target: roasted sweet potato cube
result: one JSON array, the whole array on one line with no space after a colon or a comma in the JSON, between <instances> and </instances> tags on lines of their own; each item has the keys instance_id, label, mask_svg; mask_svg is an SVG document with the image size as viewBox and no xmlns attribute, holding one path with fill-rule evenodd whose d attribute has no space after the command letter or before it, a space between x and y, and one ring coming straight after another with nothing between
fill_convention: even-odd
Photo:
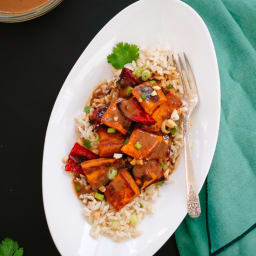
<instances>
[{"instance_id":1,"label":"roasted sweet potato cube","mask_svg":"<svg viewBox=\"0 0 256 256\"><path fill-rule=\"evenodd\" d=\"M167 103L169 104L169 108L171 109L172 112L175 109L177 109L181 107L182 106L182 102L180 98L177 95L174 90L170 90L167 94L166 96L167 100Z\"/></svg>"},{"instance_id":2,"label":"roasted sweet potato cube","mask_svg":"<svg viewBox=\"0 0 256 256\"><path fill-rule=\"evenodd\" d=\"M151 125L143 125L142 128L143 129L146 131L151 132L156 132L160 131L161 127L163 121L170 118L173 110L176 109L180 108L182 106L182 102L178 96L172 91L170 91L166 96L167 100L168 101L162 104L153 112L152 117L156 122L155 124Z\"/></svg>"},{"instance_id":3,"label":"roasted sweet potato cube","mask_svg":"<svg viewBox=\"0 0 256 256\"><path fill-rule=\"evenodd\" d=\"M138 187L132 177L126 169L120 171L113 181L111 181L109 185L106 188L105 195L108 202L113 206L116 211L118 211L131 201L136 197L138 196L140 192Z\"/></svg>"},{"instance_id":4,"label":"roasted sweet potato cube","mask_svg":"<svg viewBox=\"0 0 256 256\"><path fill-rule=\"evenodd\" d=\"M139 170L142 171L143 171L143 173L140 178L135 177L136 182L138 186L142 189L146 188L148 186L153 183L157 180L157 176L148 168L143 167L145 166L138 165L136 167L135 165L132 172L136 174Z\"/></svg>"},{"instance_id":5,"label":"roasted sweet potato cube","mask_svg":"<svg viewBox=\"0 0 256 256\"><path fill-rule=\"evenodd\" d=\"M169 106L168 103L164 103L158 107L154 112L152 116L155 121L156 121L156 125L159 129L159 130L161 129L161 125L164 120L169 118L171 115L172 111Z\"/></svg>"},{"instance_id":6,"label":"roasted sweet potato cube","mask_svg":"<svg viewBox=\"0 0 256 256\"><path fill-rule=\"evenodd\" d=\"M160 143L162 141L162 137L157 135L146 132L140 129L135 129L132 133L129 140L128 144L124 145L121 150L126 154L131 156L137 159L143 159L147 157Z\"/></svg>"},{"instance_id":7,"label":"roasted sweet potato cube","mask_svg":"<svg viewBox=\"0 0 256 256\"><path fill-rule=\"evenodd\" d=\"M151 184L159 181L164 179L163 172L163 170L159 162L160 161L153 160L149 160L151 161L147 161L142 165L135 165L133 169L133 174L135 178L136 181L140 181L137 183L142 190Z\"/></svg>"},{"instance_id":8,"label":"roasted sweet potato cube","mask_svg":"<svg viewBox=\"0 0 256 256\"><path fill-rule=\"evenodd\" d=\"M123 145L125 138L122 134L118 133L115 133L111 134L106 132L108 131L104 128L97 130L100 138L99 149L99 153L100 157L104 157L111 156L115 153L119 153L121 152L121 148Z\"/></svg>"},{"instance_id":9,"label":"roasted sweet potato cube","mask_svg":"<svg viewBox=\"0 0 256 256\"><path fill-rule=\"evenodd\" d=\"M170 118L172 111L169 106L168 103L163 103L156 109L152 115L152 117L156 122L155 124L151 125L144 125L143 124L142 129L149 132L156 132L160 131L162 123L164 120Z\"/></svg>"},{"instance_id":10,"label":"roasted sweet potato cube","mask_svg":"<svg viewBox=\"0 0 256 256\"><path fill-rule=\"evenodd\" d=\"M126 134L131 124L131 121L122 115L117 106L117 103L121 101L123 99L119 98L121 99L114 99L113 101L105 113L102 117L101 122L106 125L115 129L123 134Z\"/></svg>"},{"instance_id":11,"label":"roasted sweet potato cube","mask_svg":"<svg viewBox=\"0 0 256 256\"><path fill-rule=\"evenodd\" d=\"M151 115L157 107L167 101L167 100L164 94L160 88L158 90L154 90L152 86L152 83L148 82L147 82L140 84L141 85L135 87L132 91L132 93L140 103L143 108L147 113ZM154 91L156 95L154 95L153 91ZM153 92L153 96L152 94Z\"/></svg>"},{"instance_id":12,"label":"roasted sweet potato cube","mask_svg":"<svg viewBox=\"0 0 256 256\"><path fill-rule=\"evenodd\" d=\"M97 190L100 187L104 185L109 181L108 176L108 172L111 167L118 168L120 165L120 161L116 159L101 158L97 158L99 159L96 159L85 161L81 163L81 166L87 178L87 179L91 186L93 190Z\"/></svg>"},{"instance_id":13,"label":"roasted sweet potato cube","mask_svg":"<svg viewBox=\"0 0 256 256\"><path fill-rule=\"evenodd\" d=\"M162 141L153 151L147 158L148 159L152 160L154 159L163 160L167 158L168 157L168 153L169 149L170 139L163 139Z\"/></svg>"}]
</instances>

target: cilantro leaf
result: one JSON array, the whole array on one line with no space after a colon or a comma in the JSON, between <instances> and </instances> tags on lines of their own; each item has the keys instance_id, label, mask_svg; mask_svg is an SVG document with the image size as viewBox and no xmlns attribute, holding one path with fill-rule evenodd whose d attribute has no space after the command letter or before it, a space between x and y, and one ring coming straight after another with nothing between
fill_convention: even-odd
<instances>
[{"instance_id":1,"label":"cilantro leaf","mask_svg":"<svg viewBox=\"0 0 256 256\"><path fill-rule=\"evenodd\" d=\"M23 248L20 248L18 249L19 246L17 242L13 241L12 239L6 238L1 242L0 247L0 256L23 256Z\"/></svg>"},{"instance_id":2,"label":"cilantro leaf","mask_svg":"<svg viewBox=\"0 0 256 256\"><path fill-rule=\"evenodd\" d=\"M15 252L13 256L23 256L23 248L18 249L16 252Z\"/></svg>"},{"instance_id":3,"label":"cilantro leaf","mask_svg":"<svg viewBox=\"0 0 256 256\"><path fill-rule=\"evenodd\" d=\"M113 53L107 56L108 63L111 63L113 67L117 69L121 69L123 68L125 64L130 63L133 61L136 61L139 57L139 49L135 44L131 44L120 42L113 49Z\"/></svg>"}]
</instances>

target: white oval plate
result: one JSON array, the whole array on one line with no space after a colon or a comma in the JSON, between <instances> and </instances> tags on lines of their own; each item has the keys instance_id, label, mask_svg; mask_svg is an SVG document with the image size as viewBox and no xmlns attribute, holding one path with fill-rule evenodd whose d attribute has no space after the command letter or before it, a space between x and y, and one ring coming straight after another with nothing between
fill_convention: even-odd
<instances>
[{"instance_id":1,"label":"white oval plate","mask_svg":"<svg viewBox=\"0 0 256 256\"><path fill-rule=\"evenodd\" d=\"M143 233L138 238L117 244L104 237L95 240L89 236L90 226L82 216L82 207L72 189L70 176L65 173L62 167L61 158L68 154L76 138L74 128L74 117L82 111L84 104L97 83L106 78L111 78L111 69L105 58L111 52L114 45L120 41L135 43L139 46L150 47L168 47L178 52L185 51L190 60L197 80L201 101L197 112L194 116L194 122L191 132L191 140L195 143L192 152L198 187L201 188L209 170L215 149L218 135L220 112L220 90L218 69L214 47L209 33L206 26L200 17L192 8L180 1L174 0L142 0L133 4L119 13L99 32L85 50L71 71L60 92L53 109L46 134L43 163L43 197L46 216L51 234L58 249L63 256L90 256L141 255L145 256L154 254L167 240L174 232L182 221L186 214L186 191L183 158L180 162L177 169L171 177L175 183L161 187L161 196L157 200L154 214L145 218L139 226Z\"/></svg>"}]
</instances>

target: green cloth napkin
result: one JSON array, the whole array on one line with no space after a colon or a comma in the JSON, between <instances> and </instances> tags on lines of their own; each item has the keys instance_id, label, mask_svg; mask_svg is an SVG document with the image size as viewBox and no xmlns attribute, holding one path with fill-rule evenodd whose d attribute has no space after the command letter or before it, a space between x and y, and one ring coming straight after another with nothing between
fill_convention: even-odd
<instances>
[{"instance_id":1,"label":"green cloth napkin","mask_svg":"<svg viewBox=\"0 0 256 256\"><path fill-rule=\"evenodd\" d=\"M200 194L202 209L202 216L196 220L186 217L181 225L175 233L178 247L181 256L229 255L234 256L238 255L247 256L256 255L256 0L185 0L186 3L196 10L205 22L211 34L215 48L217 56L221 81L221 119L218 143L210 171L206 182Z\"/></svg>"}]
</instances>

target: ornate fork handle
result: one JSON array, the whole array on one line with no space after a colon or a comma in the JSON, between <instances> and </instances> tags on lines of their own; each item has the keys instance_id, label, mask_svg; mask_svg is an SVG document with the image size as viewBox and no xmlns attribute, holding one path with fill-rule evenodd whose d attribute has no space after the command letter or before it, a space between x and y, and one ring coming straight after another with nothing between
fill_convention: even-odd
<instances>
[{"instance_id":1,"label":"ornate fork handle","mask_svg":"<svg viewBox=\"0 0 256 256\"><path fill-rule=\"evenodd\" d=\"M184 131L183 135L184 139L184 145L185 165L186 175L187 195L187 207L188 213L190 217L195 218L199 217L201 213L201 210L199 198L196 188L194 173L190 149L189 148L189 143L188 130L189 118L184 119Z\"/></svg>"}]
</instances>

